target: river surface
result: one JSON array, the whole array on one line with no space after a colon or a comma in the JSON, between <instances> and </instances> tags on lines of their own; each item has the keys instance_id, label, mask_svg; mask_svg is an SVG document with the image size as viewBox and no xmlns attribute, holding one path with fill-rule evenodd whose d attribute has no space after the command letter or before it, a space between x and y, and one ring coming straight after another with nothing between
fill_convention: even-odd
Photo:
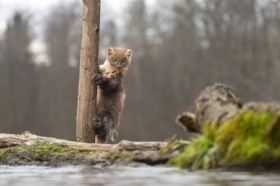
<instances>
[{"instance_id":1,"label":"river surface","mask_svg":"<svg viewBox=\"0 0 280 186\"><path fill-rule=\"evenodd\" d=\"M202 186L249 186L280 186L280 174L275 172L260 172L262 173L254 172L232 172L210 171L199 171L191 172L187 170L181 170L176 168L164 167L120 167L116 166L108 167L78 167L68 166L55 168L55 167L17 166L0 166L0 186L58 186L85 186L94 185L99 186L103 185L114 186L171 186L191 186L195 185Z\"/></svg>"}]
</instances>

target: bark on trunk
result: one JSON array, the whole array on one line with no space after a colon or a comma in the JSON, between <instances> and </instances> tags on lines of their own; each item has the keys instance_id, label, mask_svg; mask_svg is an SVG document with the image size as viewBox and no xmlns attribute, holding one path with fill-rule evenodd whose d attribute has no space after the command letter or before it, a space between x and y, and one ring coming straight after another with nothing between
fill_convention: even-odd
<instances>
[{"instance_id":1,"label":"bark on trunk","mask_svg":"<svg viewBox=\"0 0 280 186\"><path fill-rule=\"evenodd\" d=\"M99 42L99 36L100 14L100 0L83 0L83 14L82 12L83 29L81 49L80 68L78 96L77 118L76 121L76 136L78 142L84 142L91 143L95 142L95 133L93 124L92 120L95 113L96 108L96 96L97 92L96 87L91 80L91 77L98 72L98 64Z\"/></svg>"}]
</instances>

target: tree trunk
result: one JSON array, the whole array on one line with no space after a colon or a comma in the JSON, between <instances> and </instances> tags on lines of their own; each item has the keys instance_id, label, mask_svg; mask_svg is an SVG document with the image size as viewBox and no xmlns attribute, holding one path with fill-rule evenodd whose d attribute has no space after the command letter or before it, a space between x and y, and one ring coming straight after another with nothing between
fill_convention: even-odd
<instances>
[{"instance_id":1,"label":"tree trunk","mask_svg":"<svg viewBox=\"0 0 280 186\"><path fill-rule=\"evenodd\" d=\"M98 69L99 38L100 12L100 0L83 0L83 11L82 15L83 25L83 29L81 50L80 67L79 83L78 94L78 105L77 110L76 133L77 141L82 142L95 143L95 133L93 124L92 120L95 113L96 108L96 95L97 93L96 86L91 80L92 75L97 73Z\"/></svg>"}]
</instances>

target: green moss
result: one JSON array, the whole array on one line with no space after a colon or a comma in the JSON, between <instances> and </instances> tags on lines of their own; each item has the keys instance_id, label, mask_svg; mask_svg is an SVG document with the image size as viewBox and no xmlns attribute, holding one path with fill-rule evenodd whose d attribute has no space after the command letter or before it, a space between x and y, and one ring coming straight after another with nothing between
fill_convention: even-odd
<instances>
[{"instance_id":1,"label":"green moss","mask_svg":"<svg viewBox=\"0 0 280 186\"><path fill-rule=\"evenodd\" d=\"M280 125L280 121L279 119L280 113L260 112L246 111L223 123L223 125L216 131L212 134L215 136L215 142L219 147L220 152L222 159L221 163L228 163L238 165L242 165L254 162L257 163L264 163L273 159L280 159L280 156L276 156L275 151L280 148L279 143L280 134L278 128Z\"/></svg>"},{"instance_id":2,"label":"green moss","mask_svg":"<svg viewBox=\"0 0 280 186\"><path fill-rule=\"evenodd\" d=\"M136 154L134 152L126 151L125 151L121 153L120 157L125 159L130 158L131 158Z\"/></svg>"},{"instance_id":3,"label":"green moss","mask_svg":"<svg viewBox=\"0 0 280 186\"><path fill-rule=\"evenodd\" d=\"M0 150L0 163L3 158L5 154L5 150Z\"/></svg>"},{"instance_id":4,"label":"green moss","mask_svg":"<svg viewBox=\"0 0 280 186\"><path fill-rule=\"evenodd\" d=\"M167 145L162 148L159 150L159 154L168 154L172 152L177 149L183 148L184 145L179 141L181 140L176 139L176 135L174 135L174 136L167 140Z\"/></svg>"},{"instance_id":5,"label":"green moss","mask_svg":"<svg viewBox=\"0 0 280 186\"><path fill-rule=\"evenodd\" d=\"M266 138L271 145L275 147L278 147L279 146L280 136L280 112L278 113L272 117L272 118L268 124L266 128L267 130Z\"/></svg>"},{"instance_id":6,"label":"green moss","mask_svg":"<svg viewBox=\"0 0 280 186\"><path fill-rule=\"evenodd\" d=\"M203 136L204 136L212 140L216 139L215 138L215 134L214 136L216 130L217 130L218 127L217 126L215 123L210 123L212 122L207 121L203 126L202 132L203 130Z\"/></svg>"},{"instance_id":7,"label":"green moss","mask_svg":"<svg viewBox=\"0 0 280 186\"><path fill-rule=\"evenodd\" d=\"M113 162L114 160L118 158L119 153L115 151L111 151L113 152L110 152L106 155L105 159L109 162Z\"/></svg>"},{"instance_id":8,"label":"green moss","mask_svg":"<svg viewBox=\"0 0 280 186\"><path fill-rule=\"evenodd\" d=\"M122 152L116 151L110 151L112 152L108 152L105 157L106 160L111 163L115 161L117 159L127 159L132 158L135 154L134 152L126 151L120 151Z\"/></svg>"},{"instance_id":9,"label":"green moss","mask_svg":"<svg viewBox=\"0 0 280 186\"><path fill-rule=\"evenodd\" d=\"M184 149L182 153L170 161L171 164L181 167L190 167L193 169L214 167L218 164L223 165L235 165L258 164L264 164L268 162L280 160L280 113L245 111L228 120L224 121L220 127L217 127L217 124L208 122L204 124L202 135L191 139L192 143Z\"/></svg>"},{"instance_id":10,"label":"green moss","mask_svg":"<svg viewBox=\"0 0 280 186\"><path fill-rule=\"evenodd\" d=\"M76 150L71 149L66 146L62 146L56 145L47 144L45 145L41 145L21 146L15 148L18 148L25 149L25 150L38 152L41 155L45 155L51 152L63 153L65 152L74 151Z\"/></svg>"},{"instance_id":11,"label":"green moss","mask_svg":"<svg viewBox=\"0 0 280 186\"><path fill-rule=\"evenodd\" d=\"M207 137L197 134L191 139L192 142L193 143L185 147L183 152L175 158L171 159L170 158L169 164L178 166L179 167L189 167L192 169L204 168L205 169L212 167L216 167L219 159L219 155L218 152L217 147L211 139Z\"/></svg>"},{"instance_id":12,"label":"green moss","mask_svg":"<svg viewBox=\"0 0 280 186\"><path fill-rule=\"evenodd\" d=\"M81 151L73 149L69 148L66 146L55 145L49 144L41 144L37 145L36 144L32 145L25 145L6 148L0 150L0 162L4 164L8 164L15 161L16 160L20 162L64 162L70 159L72 160L80 158L78 157Z\"/></svg>"},{"instance_id":13,"label":"green moss","mask_svg":"<svg viewBox=\"0 0 280 186\"><path fill-rule=\"evenodd\" d=\"M66 161L66 156L70 156L72 154L76 154L80 151L73 149L69 148L66 146L55 145L49 144L43 144L39 145L32 145L30 146L26 145L14 147L10 149L10 153L17 154L21 160L21 156L24 156L29 157L30 160L32 159L33 160L41 162L46 161ZM30 161L29 160L25 159L28 161ZM29 155L24 155L27 154Z\"/></svg>"}]
</instances>

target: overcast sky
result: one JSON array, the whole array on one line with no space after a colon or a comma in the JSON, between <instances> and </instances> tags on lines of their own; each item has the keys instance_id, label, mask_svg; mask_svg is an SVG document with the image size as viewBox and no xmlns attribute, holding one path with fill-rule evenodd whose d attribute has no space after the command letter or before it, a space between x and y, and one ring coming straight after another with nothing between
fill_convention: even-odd
<instances>
[{"instance_id":1,"label":"overcast sky","mask_svg":"<svg viewBox=\"0 0 280 186\"><path fill-rule=\"evenodd\" d=\"M36 16L34 21L36 22L36 17L38 21L42 16L46 15L47 10L52 6L60 2L71 3L69 2L77 1L82 3L82 0L0 0L0 32L1 34L6 27L6 23L9 18L11 18L12 14L17 10L23 10L28 11L33 15L35 14ZM129 0L101 0L102 2L108 6L114 11L115 11L118 15L121 11L125 6ZM156 0L146 0L147 5L149 6L153 6Z\"/></svg>"},{"instance_id":2,"label":"overcast sky","mask_svg":"<svg viewBox=\"0 0 280 186\"><path fill-rule=\"evenodd\" d=\"M30 46L31 51L36 54L35 61L39 61L46 58L45 52L45 44L40 36L42 32L42 23L41 18L47 15L47 11L48 11L50 7L61 2L66 3L77 1L82 3L82 0L0 0L0 38L7 26L7 22L12 16L15 11L22 11L20 10L28 11L32 17L32 23L36 25L41 25L39 26L33 27L33 33L34 31L36 36ZM128 0L102 0L104 4L105 4L118 14L119 14L121 9L124 8L125 4Z\"/></svg>"},{"instance_id":3,"label":"overcast sky","mask_svg":"<svg viewBox=\"0 0 280 186\"><path fill-rule=\"evenodd\" d=\"M60 1L64 2L66 3L75 1L79 1L79 0L0 0L0 32L4 32L3 31L6 27L6 25L7 19L11 18L12 14L17 10L28 10L33 16L34 12L36 14L40 13L41 14L36 17L40 18L40 17L45 15L49 7L50 7L55 4L56 4ZM106 0L106 4L107 4L117 13L124 7L127 0ZM80 0L80 2L82 2L82 0Z\"/></svg>"},{"instance_id":4,"label":"overcast sky","mask_svg":"<svg viewBox=\"0 0 280 186\"><path fill-rule=\"evenodd\" d=\"M30 46L32 51L35 53L42 53L42 51L45 51L45 45L42 39L42 18L47 15L47 13L50 7L61 2L65 3L69 3L77 1L82 3L82 0L0 0L0 39L6 28L8 19L11 19L15 11L27 11L32 17L31 22L37 27L33 27L32 30L35 34L34 40L32 42ZM107 6L117 14L117 15L122 13L121 9L122 10L126 5L129 0L101 0L103 5ZM154 5L155 0L146 0L147 5L150 6Z\"/></svg>"}]
</instances>

